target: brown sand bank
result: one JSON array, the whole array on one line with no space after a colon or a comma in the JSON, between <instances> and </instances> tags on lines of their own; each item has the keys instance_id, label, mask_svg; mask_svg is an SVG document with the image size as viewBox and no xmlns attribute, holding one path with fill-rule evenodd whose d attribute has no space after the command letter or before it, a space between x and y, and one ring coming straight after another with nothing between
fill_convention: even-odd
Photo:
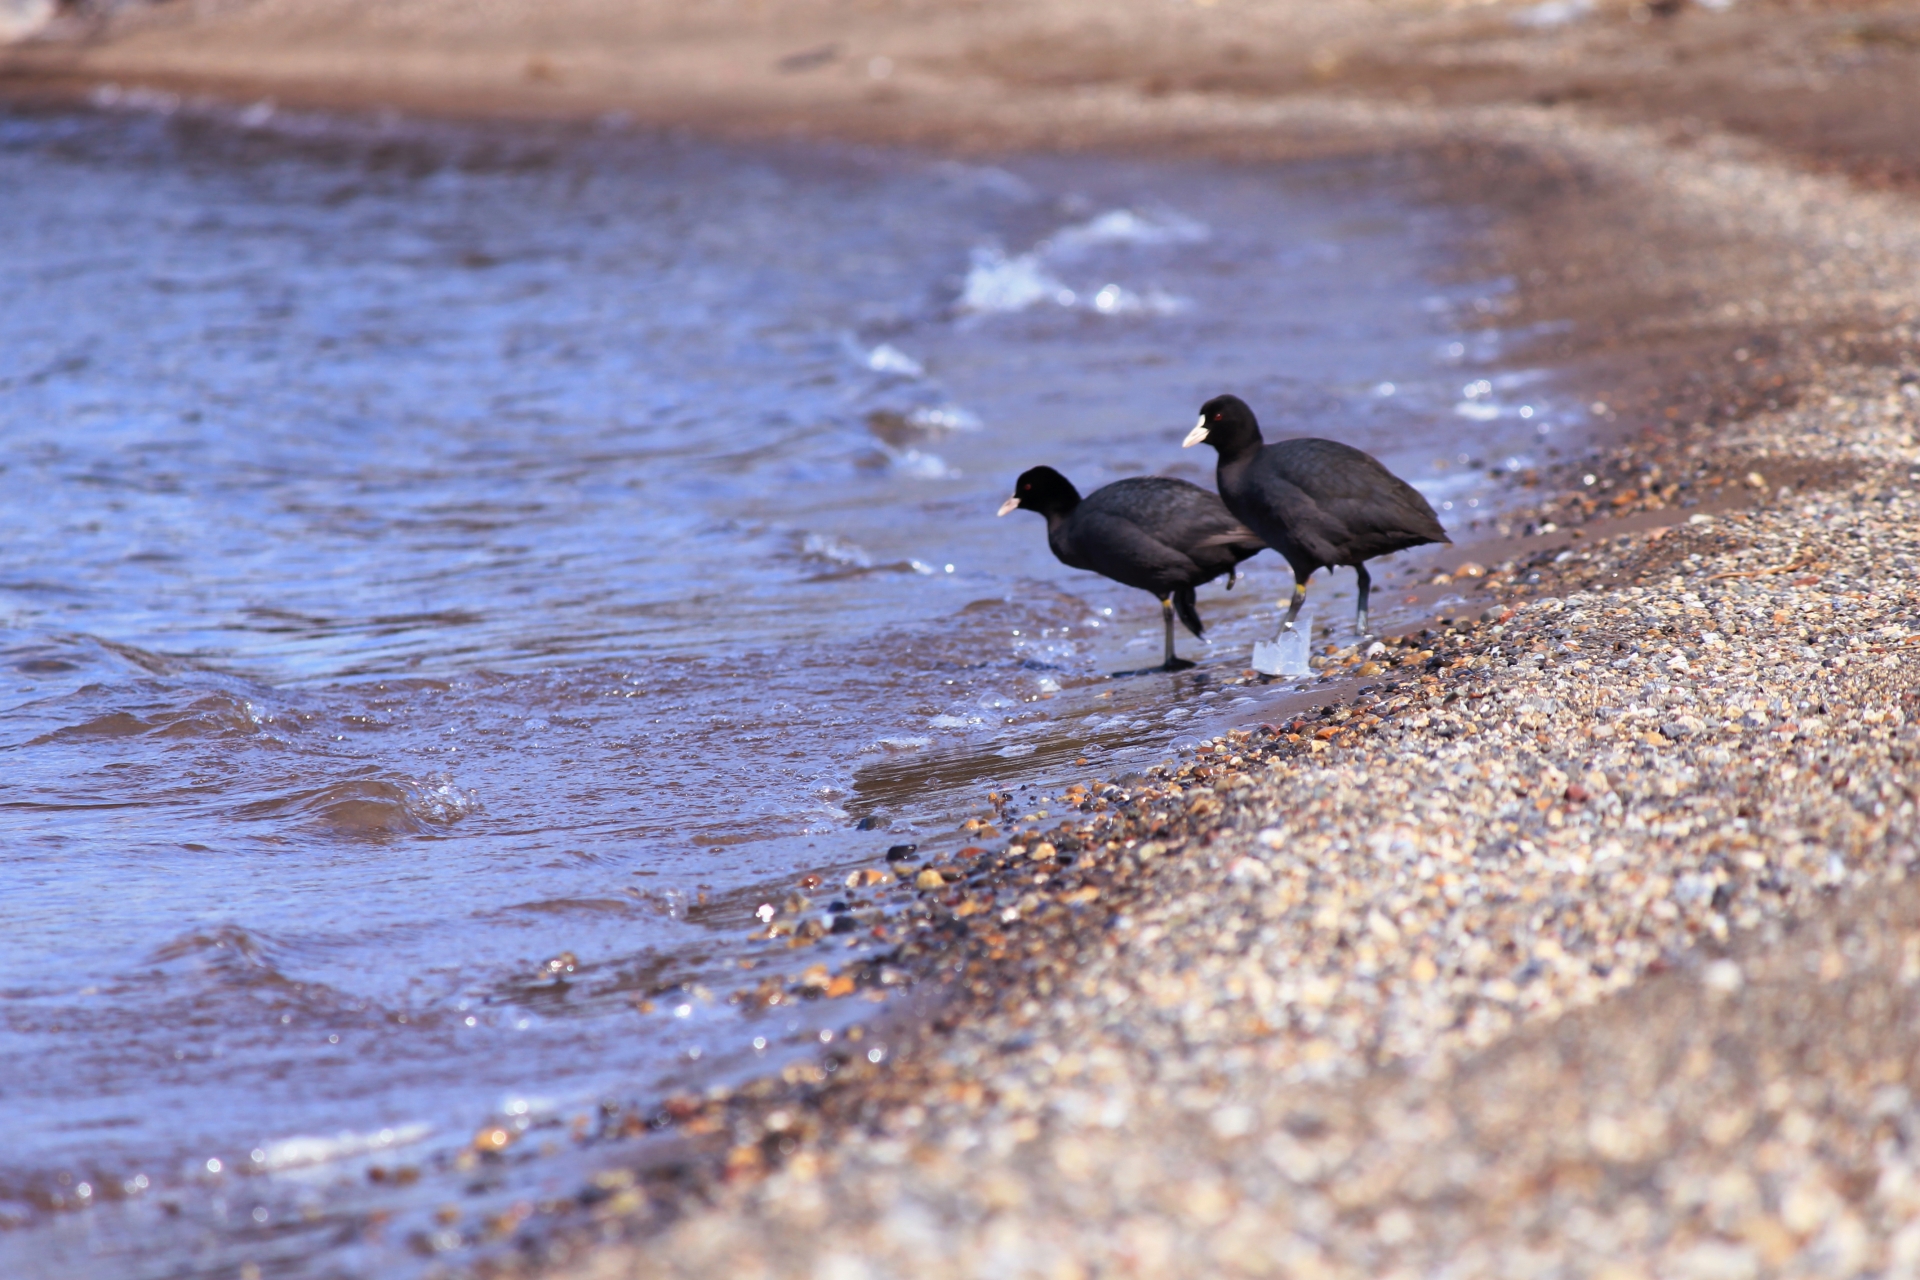
<instances>
[{"instance_id":1,"label":"brown sand bank","mask_svg":"<svg viewBox=\"0 0 1920 1280\"><path fill-rule=\"evenodd\" d=\"M1679 0L1516 3L1511 0L1131 0L867 0L574 0L491 4L441 0L198 0L195 4L76 6L33 41L0 55L0 77L13 91L111 79L333 106L387 105L465 113L574 117L620 109L642 120L766 132L805 129L991 147L1137 138L1192 139L1218 133L1218 124L1192 118L1192 98L1232 108L1259 103L1353 100L1438 111L1501 104L1658 126L1662 141L1678 145L1713 131L1761 139L1812 164L1881 184L1920 180L1912 123L1920 96L1920 13L1910 4L1752 0L1712 6ZM1314 146L1316 130L1292 128L1261 143L1280 151Z\"/></svg>"},{"instance_id":2,"label":"brown sand bank","mask_svg":"<svg viewBox=\"0 0 1920 1280\"><path fill-rule=\"evenodd\" d=\"M1542 351L1606 406L1614 434L1594 453L1532 478L1535 529L1453 585L1479 593L1465 621L1330 656L1321 710L1233 733L1178 767L1062 792L1044 820L988 809L987 852L895 889L921 938L886 965L769 998L837 998L917 972L939 1015L886 1028L740 1094L671 1101L672 1157L525 1216L464 1227L503 1240L502 1268L595 1276L1582 1275L1712 1276L1910 1274L1920 1262L1920 905L1910 881L1920 852L1920 592L1920 166L1920 12L1894 4L1566 5L1563 11L1516 4L358 4L266 1L139 14L0 56L8 93L63 93L102 80L326 104L563 116L605 113L761 134L800 129L970 148L1159 145L1263 157L1366 150L1418 155L1435 180L1510 210L1486 249L1519 283L1517 320L1574 318Z\"/></svg>"}]
</instances>

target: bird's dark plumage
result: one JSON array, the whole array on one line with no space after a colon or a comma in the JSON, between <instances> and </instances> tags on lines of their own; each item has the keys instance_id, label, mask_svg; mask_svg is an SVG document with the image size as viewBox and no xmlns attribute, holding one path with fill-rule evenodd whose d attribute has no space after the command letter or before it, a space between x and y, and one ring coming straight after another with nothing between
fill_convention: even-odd
<instances>
[{"instance_id":1,"label":"bird's dark plumage","mask_svg":"<svg viewBox=\"0 0 1920 1280\"><path fill-rule=\"evenodd\" d=\"M1186 481L1165 477L1137 477L1118 480L1082 497L1071 483L1055 469L1041 465L1022 474L1000 514L1023 507L1045 516L1049 545L1058 560L1072 568L1087 570L1150 593L1162 601L1166 632L1165 654L1167 670L1191 665L1174 657L1171 622L1175 613L1195 637L1205 632L1197 610L1194 588L1224 574L1232 576L1238 563L1262 550L1265 544L1231 514L1217 496Z\"/></svg>"},{"instance_id":2,"label":"bird's dark plumage","mask_svg":"<svg viewBox=\"0 0 1920 1280\"><path fill-rule=\"evenodd\" d=\"M1217 484L1227 509L1289 561L1297 583L1284 626L1290 626L1304 599L1306 581L1317 568L1352 565L1359 576L1358 629L1366 632L1369 582L1366 560L1421 544L1450 541L1427 499L1365 452L1331 440L1301 437L1266 445L1251 409L1236 396L1222 395L1207 402L1186 444L1208 443L1218 451Z\"/></svg>"}]
</instances>

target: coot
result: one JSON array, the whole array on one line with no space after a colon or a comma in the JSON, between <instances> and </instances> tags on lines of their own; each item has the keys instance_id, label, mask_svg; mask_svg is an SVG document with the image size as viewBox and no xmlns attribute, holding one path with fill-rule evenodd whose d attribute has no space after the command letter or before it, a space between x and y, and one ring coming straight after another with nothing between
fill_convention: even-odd
<instances>
[{"instance_id":1,"label":"coot","mask_svg":"<svg viewBox=\"0 0 1920 1280\"><path fill-rule=\"evenodd\" d=\"M1238 562L1258 553L1266 545L1231 515L1217 496L1189 482L1169 477L1133 477L1113 482L1082 498L1070 481L1052 467L1038 466L1023 473L998 513L1001 517L1020 507L1045 516L1049 546L1058 559L1070 567L1091 571L1152 594L1162 603L1165 637L1163 670L1174 671L1195 665L1174 655L1173 620L1176 613L1192 635L1203 636L1204 628L1196 608L1195 587L1227 573L1231 588Z\"/></svg>"},{"instance_id":2,"label":"coot","mask_svg":"<svg viewBox=\"0 0 1920 1280\"><path fill-rule=\"evenodd\" d=\"M1451 542L1430 505L1417 491L1364 452L1335 441L1302 437L1266 445L1252 410L1236 396L1221 395L1206 402L1183 447L1207 442L1218 451L1217 486L1227 508L1289 562L1296 580L1281 632L1291 627L1305 600L1307 579L1317 568L1353 565L1358 578L1357 632L1366 635L1370 578L1364 561L1421 544Z\"/></svg>"}]
</instances>

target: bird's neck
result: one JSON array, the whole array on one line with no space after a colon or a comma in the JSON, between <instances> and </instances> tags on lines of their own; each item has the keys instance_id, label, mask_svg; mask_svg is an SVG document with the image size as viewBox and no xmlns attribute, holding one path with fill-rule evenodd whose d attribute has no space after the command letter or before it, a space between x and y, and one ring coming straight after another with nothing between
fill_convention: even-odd
<instances>
[{"instance_id":1,"label":"bird's neck","mask_svg":"<svg viewBox=\"0 0 1920 1280\"><path fill-rule=\"evenodd\" d=\"M1052 539L1062 534L1073 512L1075 504L1050 508L1042 512L1046 521L1049 538Z\"/></svg>"},{"instance_id":2,"label":"bird's neck","mask_svg":"<svg viewBox=\"0 0 1920 1280\"><path fill-rule=\"evenodd\" d=\"M1263 438L1256 433L1247 438L1222 445L1218 449L1218 465L1223 468L1245 462L1258 452L1263 447Z\"/></svg>"}]
</instances>

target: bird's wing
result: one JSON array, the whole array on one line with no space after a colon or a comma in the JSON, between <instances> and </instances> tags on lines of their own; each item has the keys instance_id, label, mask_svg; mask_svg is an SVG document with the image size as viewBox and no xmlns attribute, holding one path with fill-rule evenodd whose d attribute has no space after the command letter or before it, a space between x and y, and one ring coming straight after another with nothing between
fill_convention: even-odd
<instances>
[{"instance_id":1,"label":"bird's wing","mask_svg":"<svg viewBox=\"0 0 1920 1280\"><path fill-rule=\"evenodd\" d=\"M1096 572L1127 585L1160 595L1204 575L1193 559L1132 520L1106 511L1076 511L1073 540L1076 557Z\"/></svg>"},{"instance_id":2,"label":"bird's wing","mask_svg":"<svg viewBox=\"0 0 1920 1280\"><path fill-rule=\"evenodd\" d=\"M1264 450L1261 461L1296 487L1311 494L1323 505L1368 499L1386 485L1404 484L1374 458L1362 451L1335 441L1313 438L1299 438L1271 444Z\"/></svg>"},{"instance_id":3,"label":"bird's wing","mask_svg":"<svg viewBox=\"0 0 1920 1280\"><path fill-rule=\"evenodd\" d=\"M1236 527L1227 531L1211 534L1190 545L1190 550L1205 550L1215 548L1227 548L1235 552L1239 558L1245 558L1265 549L1267 544L1256 534L1236 523Z\"/></svg>"},{"instance_id":4,"label":"bird's wing","mask_svg":"<svg viewBox=\"0 0 1920 1280\"><path fill-rule=\"evenodd\" d=\"M1417 490L1365 453L1334 441L1303 439L1283 442L1269 449L1276 454L1276 471L1310 498L1319 518L1307 517L1308 525L1329 522L1323 532L1329 535L1337 528L1353 550L1365 557L1421 542L1446 540L1433 507Z\"/></svg>"}]
</instances>

